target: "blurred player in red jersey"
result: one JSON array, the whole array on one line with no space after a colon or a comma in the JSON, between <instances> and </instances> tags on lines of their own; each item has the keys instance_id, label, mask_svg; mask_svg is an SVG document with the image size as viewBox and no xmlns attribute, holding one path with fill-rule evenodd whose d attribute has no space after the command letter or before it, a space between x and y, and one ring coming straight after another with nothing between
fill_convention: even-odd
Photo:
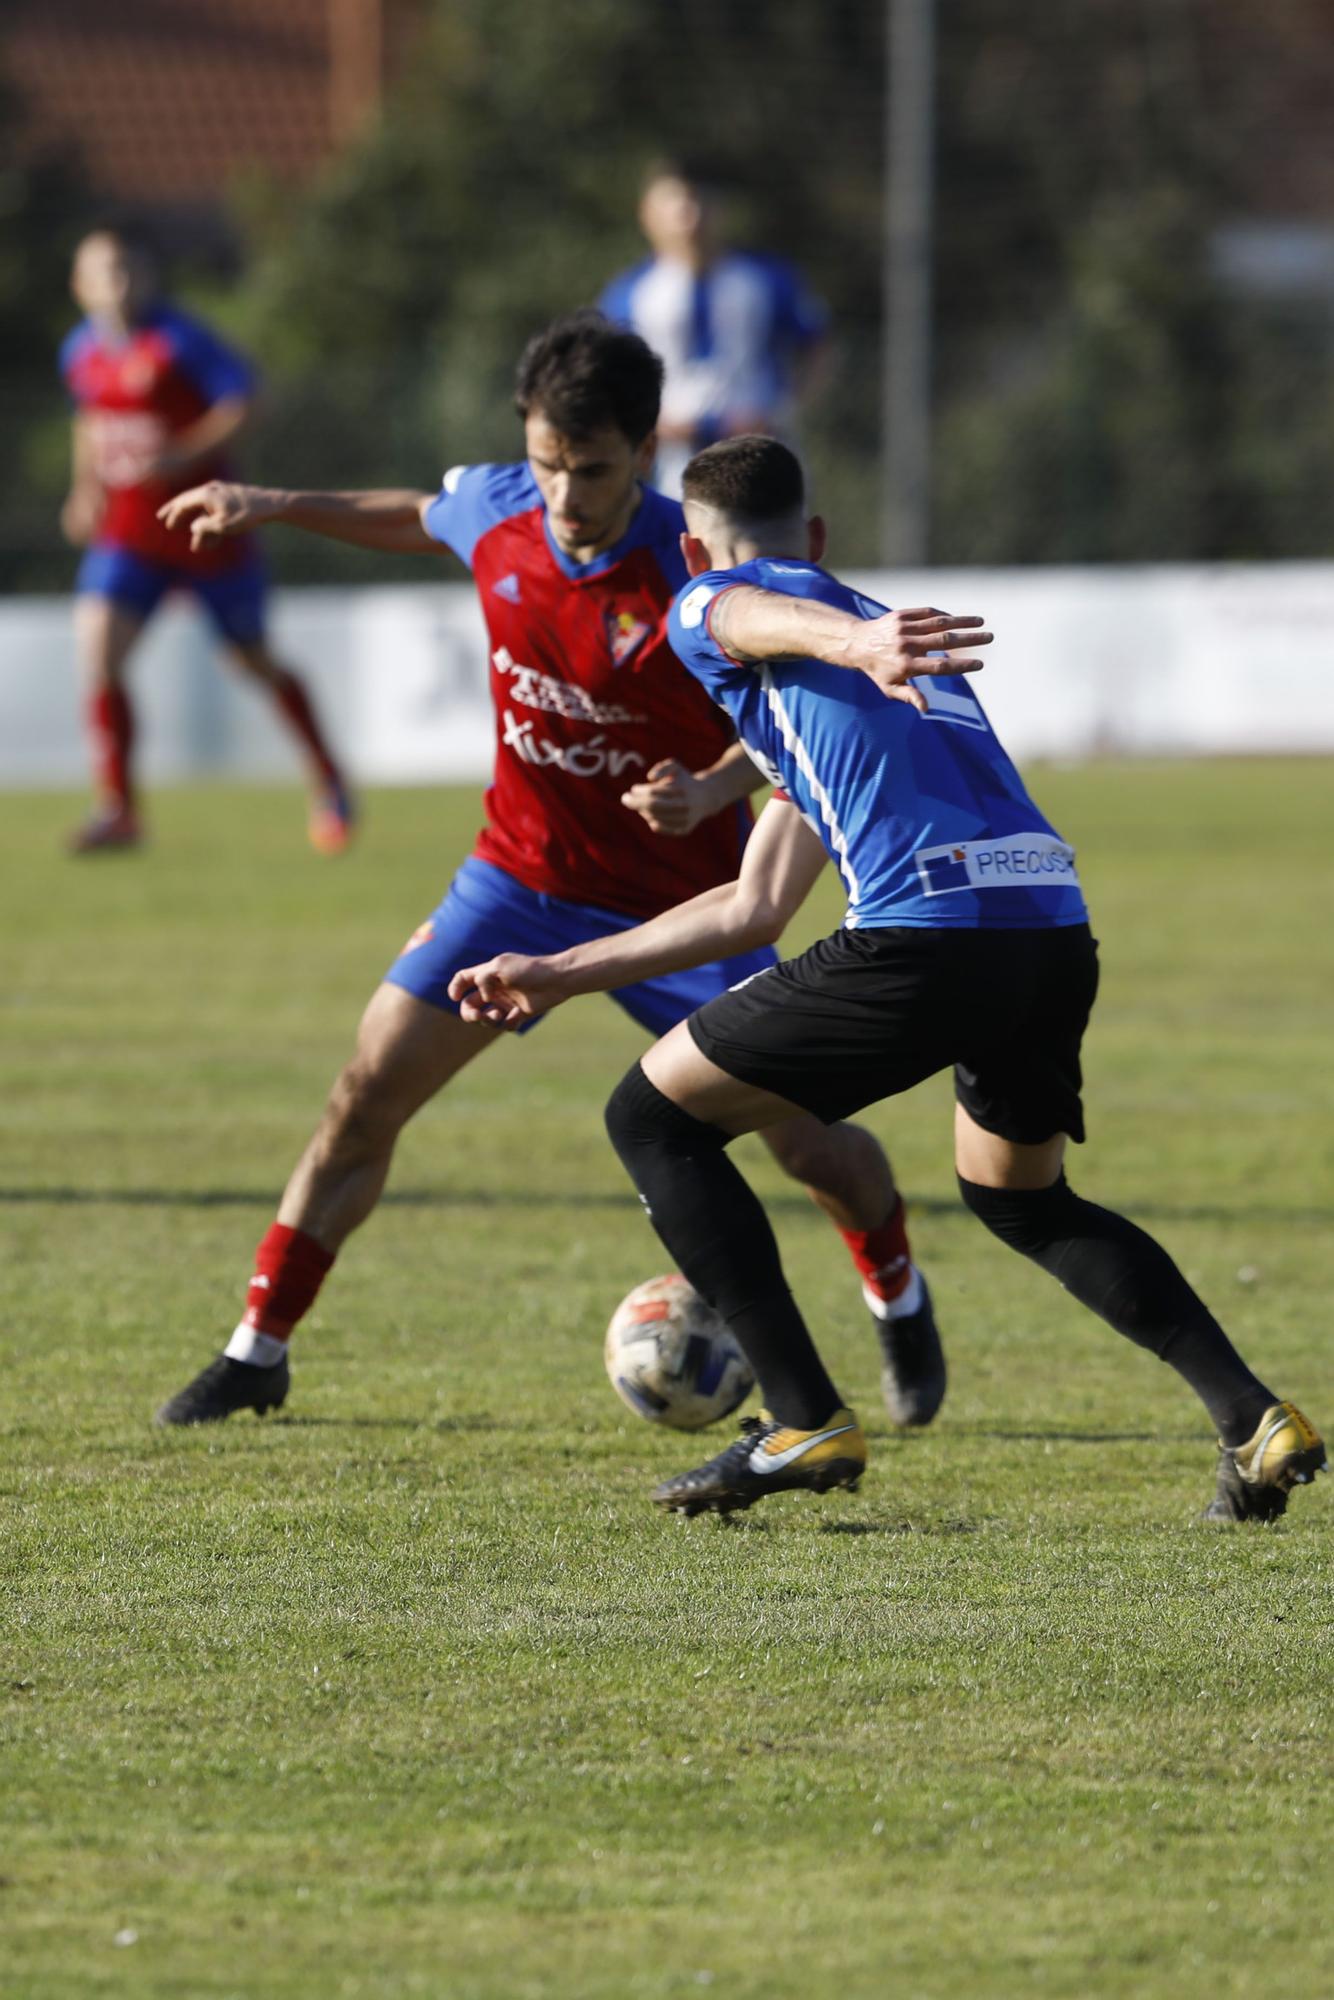
<instances>
[{"instance_id":1,"label":"blurred player in red jersey","mask_svg":"<svg viewBox=\"0 0 1334 2000\"><path fill-rule=\"evenodd\" d=\"M225 1349L157 1413L162 1424L194 1424L281 1406L289 1391L288 1336L309 1308L342 1243L377 1204L402 1125L502 1031L462 1021L448 990L454 973L505 948L557 952L733 879L751 822L746 797L763 783L721 711L677 662L667 643L666 614L685 577L681 506L643 484L653 463L663 366L643 340L593 314L574 314L533 339L519 364L516 401L525 426L526 461L454 468L438 492L299 493L210 482L164 506L163 519L205 548L273 520L365 547L431 553L444 543L472 568L488 628L498 745L484 828L437 909L412 935L369 1002L349 1061L259 1247L244 1313ZM925 1286L909 1255L902 1205L885 1154L869 1131L800 1114L761 1135L785 1171L801 1181L843 1234L880 1336L885 1398L896 1423L927 1423L945 1394L944 1363ZM649 1033L661 1036L704 1001L773 963L770 948L623 988L613 997Z\"/></svg>"},{"instance_id":2,"label":"blurred player in red jersey","mask_svg":"<svg viewBox=\"0 0 1334 2000\"><path fill-rule=\"evenodd\" d=\"M71 841L76 853L135 847L141 836L132 769L134 717L126 685L127 661L145 624L169 590L184 589L206 609L231 663L265 688L301 747L311 786L310 838L319 852L338 853L347 843L353 821L348 794L301 680L274 659L265 637L265 575L257 547L250 539L195 550L162 527L157 510L184 485L201 478L227 476L226 450L250 416L255 394L254 371L210 331L157 296L155 267L143 245L110 227L85 236L75 255L70 288L86 317L61 346L61 371L76 408L73 427L73 476L61 523L71 542L88 547L77 577L76 629L99 798L96 811Z\"/></svg>"}]
</instances>

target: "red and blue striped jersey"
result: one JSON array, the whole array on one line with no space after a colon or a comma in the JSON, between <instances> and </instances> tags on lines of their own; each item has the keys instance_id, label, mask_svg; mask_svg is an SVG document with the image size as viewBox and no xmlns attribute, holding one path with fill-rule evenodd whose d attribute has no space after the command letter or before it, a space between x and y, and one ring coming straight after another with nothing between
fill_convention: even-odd
<instances>
[{"instance_id":1,"label":"red and blue striped jersey","mask_svg":"<svg viewBox=\"0 0 1334 2000\"><path fill-rule=\"evenodd\" d=\"M93 320L86 320L67 337L60 350L60 367L69 393L88 426L94 471L107 497L96 541L198 574L215 574L240 566L252 558L252 545L242 539L191 552L188 535L167 530L157 519L157 510L185 484L231 476L222 456L191 468L188 480L145 476L145 468L182 432L221 399L252 394L256 380L250 365L198 321L164 303L153 307L123 340L110 338Z\"/></svg>"},{"instance_id":2,"label":"red and blue striped jersey","mask_svg":"<svg viewBox=\"0 0 1334 2000\"><path fill-rule=\"evenodd\" d=\"M550 533L541 494L526 463L455 468L425 516L428 533L451 548L473 571L488 631L497 736L494 776L485 798L486 821L474 851L536 892L644 918L736 876L751 816L747 805L728 808L680 839L657 834L620 802L623 792L662 759L677 758L690 770L706 769L736 739L728 721L670 650L665 625L674 594L687 578L678 544L684 521L680 505L647 488L624 537L587 564L578 564L558 547Z\"/></svg>"}]
</instances>

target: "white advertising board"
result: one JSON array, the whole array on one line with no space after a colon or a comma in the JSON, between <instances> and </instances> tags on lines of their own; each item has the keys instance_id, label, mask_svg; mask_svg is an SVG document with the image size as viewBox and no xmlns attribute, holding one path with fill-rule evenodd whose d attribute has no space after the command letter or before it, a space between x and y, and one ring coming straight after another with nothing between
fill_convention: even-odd
<instances>
[{"instance_id":1,"label":"white advertising board","mask_svg":"<svg viewBox=\"0 0 1334 2000\"><path fill-rule=\"evenodd\" d=\"M1006 745L1018 759L1080 760L1093 756L1334 752L1334 563L1299 564L858 573L857 587L889 604L931 603L984 615L998 637L976 686ZM275 650L309 677L354 774L363 783L464 782L485 777L493 744L484 632L473 593L466 585L285 590L274 593ZM141 724L145 779L152 784L206 775L260 780L293 772L294 753L256 694L220 665L203 622L178 603L155 619L133 668ZM69 601L58 597L0 600L0 786L80 786L86 778Z\"/></svg>"}]
</instances>

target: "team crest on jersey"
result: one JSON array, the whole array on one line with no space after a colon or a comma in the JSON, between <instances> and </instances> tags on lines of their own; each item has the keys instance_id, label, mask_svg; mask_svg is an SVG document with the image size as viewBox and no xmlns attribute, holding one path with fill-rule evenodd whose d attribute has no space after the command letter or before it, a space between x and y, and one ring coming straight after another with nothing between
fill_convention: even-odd
<instances>
[{"instance_id":1,"label":"team crest on jersey","mask_svg":"<svg viewBox=\"0 0 1334 2000\"><path fill-rule=\"evenodd\" d=\"M430 941L435 936L435 924L433 919L427 919L416 928L403 947L400 956Z\"/></svg>"},{"instance_id":2,"label":"team crest on jersey","mask_svg":"<svg viewBox=\"0 0 1334 2000\"><path fill-rule=\"evenodd\" d=\"M647 621L635 618L628 610L615 613L608 612L604 618L613 665L619 667L627 662L653 629Z\"/></svg>"}]
</instances>

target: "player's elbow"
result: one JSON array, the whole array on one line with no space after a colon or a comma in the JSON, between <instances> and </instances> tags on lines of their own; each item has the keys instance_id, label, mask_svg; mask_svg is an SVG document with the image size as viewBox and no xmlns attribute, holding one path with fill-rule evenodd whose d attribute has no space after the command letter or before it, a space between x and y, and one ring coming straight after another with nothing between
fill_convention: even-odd
<instances>
[{"instance_id":1,"label":"player's elbow","mask_svg":"<svg viewBox=\"0 0 1334 2000\"><path fill-rule=\"evenodd\" d=\"M775 943L783 931L787 914L769 897L751 897L739 905L735 913L738 933L736 948L738 953L754 950Z\"/></svg>"}]
</instances>

